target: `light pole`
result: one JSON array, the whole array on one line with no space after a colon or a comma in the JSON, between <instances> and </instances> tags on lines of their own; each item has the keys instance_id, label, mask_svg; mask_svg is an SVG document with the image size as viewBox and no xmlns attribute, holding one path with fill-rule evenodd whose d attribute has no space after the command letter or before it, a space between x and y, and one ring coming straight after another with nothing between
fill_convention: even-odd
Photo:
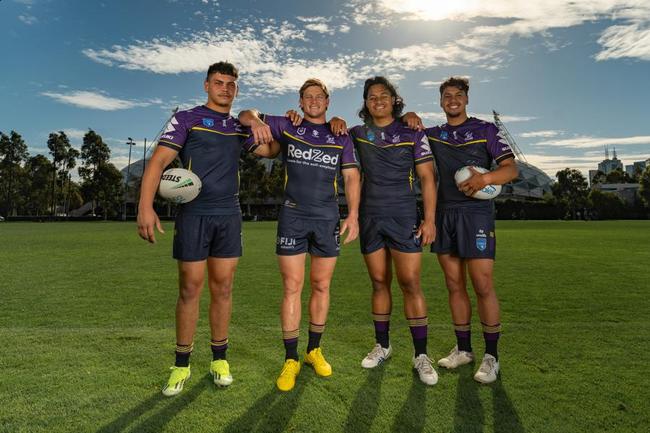
<instances>
[{"instance_id":1,"label":"light pole","mask_svg":"<svg viewBox=\"0 0 650 433\"><path fill-rule=\"evenodd\" d=\"M122 219L124 221L126 220L127 208L127 199L129 186L130 174L130 166L132 146L136 144L131 137L128 137L128 141L126 143L129 147L129 153L127 169L126 183L125 187L124 198L124 209Z\"/></svg>"}]
</instances>

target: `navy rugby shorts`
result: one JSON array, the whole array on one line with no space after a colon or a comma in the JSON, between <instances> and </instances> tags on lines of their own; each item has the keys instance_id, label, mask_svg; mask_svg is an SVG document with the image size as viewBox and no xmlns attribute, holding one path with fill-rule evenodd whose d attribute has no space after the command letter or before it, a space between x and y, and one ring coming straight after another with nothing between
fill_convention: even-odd
<instances>
[{"instance_id":1,"label":"navy rugby shorts","mask_svg":"<svg viewBox=\"0 0 650 433\"><path fill-rule=\"evenodd\" d=\"M422 251L420 238L416 236L420 223L419 216L401 216L391 217L369 216L361 216L359 220L360 228L360 245L362 254L369 254L380 249L385 247L402 252L413 253Z\"/></svg>"},{"instance_id":2,"label":"navy rugby shorts","mask_svg":"<svg viewBox=\"0 0 650 433\"><path fill-rule=\"evenodd\" d=\"M463 258L482 258L495 259L496 246L495 227L494 217L492 209L483 209L458 207L454 208L441 209L436 212L436 239L431 248L431 252L442 254L449 254Z\"/></svg>"},{"instance_id":3,"label":"navy rugby shorts","mask_svg":"<svg viewBox=\"0 0 650 433\"><path fill-rule=\"evenodd\" d=\"M301 254L307 252L313 256L326 257L338 257L340 250L340 224L339 219L319 220L288 216L281 215L278 221L276 245L276 254L286 256Z\"/></svg>"},{"instance_id":4,"label":"navy rugby shorts","mask_svg":"<svg viewBox=\"0 0 650 433\"><path fill-rule=\"evenodd\" d=\"M187 261L199 261L204 260L208 257L223 258L233 258L242 256L242 226L240 214L230 215L189 215L179 214L176 218L174 231L173 256L176 260Z\"/></svg>"}]
</instances>

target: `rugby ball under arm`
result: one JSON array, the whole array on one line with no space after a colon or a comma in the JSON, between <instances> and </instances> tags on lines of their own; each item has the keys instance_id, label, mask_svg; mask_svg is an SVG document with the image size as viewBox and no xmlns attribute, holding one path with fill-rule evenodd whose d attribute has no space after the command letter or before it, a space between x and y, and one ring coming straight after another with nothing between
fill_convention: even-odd
<instances>
[{"instance_id":1,"label":"rugby ball under arm","mask_svg":"<svg viewBox=\"0 0 650 433\"><path fill-rule=\"evenodd\" d=\"M201 190L202 183L199 177L194 173L186 169L180 168L173 168L165 171L162 176L158 190L159 196L174 203L181 204L190 202L198 196Z\"/></svg>"},{"instance_id":2,"label":"rugby ball under arm","mask_svg":"<svg viewBox=\"0 0 650 433\"><path fill-rule=\"evenodd\" d=\"M487 200L492 199L499 195L502 189L502 185L487 185L482 189L476 192L471 196L476 199ZM456 184L457 185L463 182L471 177L472 173L469 166L464 166L456 171L454 176ZM490 171L482 167L474 166L470 166L474 169L480 173L486 173Z\"/></svg>"}]
</instances>

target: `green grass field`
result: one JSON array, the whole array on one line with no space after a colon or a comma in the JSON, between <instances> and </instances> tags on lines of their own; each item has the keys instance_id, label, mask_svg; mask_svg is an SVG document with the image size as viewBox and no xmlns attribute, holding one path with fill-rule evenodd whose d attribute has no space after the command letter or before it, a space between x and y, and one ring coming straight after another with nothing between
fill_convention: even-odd
<instances>
[{"instance_id":1,"label":"green grass field","mask_svg":"<svg viewBox=\"0 0 650 433\"><path fill-rule=\"evenodd\" d=\"M176 267L171 255L172 224L157 245L148 245L137 237L134 223L0 223L0 341L0 432L347 432L646 432L650 423L650 391L648 341L650 333L650 221L590 222L497 222L498 251L495 282L500 296L504 329L500 345L502 376L493 386L479 385L472 380L474 366L465 366L454 372L440 371L440 382L433 387L422 386L411 368L412 347L397 288L391 331L394 357L375 372L361 369L360 360L373 345L369 284L357 243L344 248L333 280L331 310L322 346L335 371L333 377L322 379L305 367L293 392L282 394L273 385L284 359L279 322L280 282L274 254L275 223L246 223L244 228L245 252L236 277L229 357L235 381L229 389L215 389L207 373L210 359L209 336L205 307L199 324L192 361L193 375L180 396L166 400L159 392L173 362ZM455 344L442 276L433 254L424 254L422 282L429 308L429 354L437 360ZM480 352L483 346L479 325L474 319L474 346ZM305 351L308 318L303 315L300 351Z\"/></svg>"}]
</instances>

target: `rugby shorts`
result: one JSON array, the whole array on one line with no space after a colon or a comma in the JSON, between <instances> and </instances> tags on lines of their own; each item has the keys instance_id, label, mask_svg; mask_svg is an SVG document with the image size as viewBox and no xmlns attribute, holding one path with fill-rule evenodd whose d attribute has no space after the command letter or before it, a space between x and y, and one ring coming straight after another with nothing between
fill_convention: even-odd
<instances>
[{"instance_id":1,"label":"rugby shorts","mask_svg":"<svg viewBox=\"0 0 650 433\"><path fill-rule=\"evenodd\" d=\"M431 252L442 254L450 254L462 258L483 258L494 259L496 248L495 223L492 209L482 209L457 207L453 208L439 209L436 213L436 238L431 247Z\"/></svg>"},{"instance_id":2,"label":"rugby shorts","mask_svg":"<svg viewBox=\"0 0 650 433\"><path fill-rule=\"evenodd\" d=\"M421 238L415 237L420 225L420 220L418 216L399 216L393 217L371 216L361 216L359 220L360 230L360 245L362 254L369 254L380 249L385 247L402 252L414 253L422 251L421 244Z\"/></svg>"},{"instance_id":3,"label":"rugby shorts","mask_svg":"<svg viewBox=\"0 0 650 433\"><path fill-rule=\"evenodd\" d=\"M241 214L229 215L185 215L181 213L176 218L174 231L173 252L173 257L178 260L185 261L201 261L209 257L222 258L242 257L242 229Z\"/></svg>"},{"instance_id":4,"label":"rugby shorts","mask_svg":"<svg viewBox=\"0 0 650 433\"><path fill-rule=\"evenodd\" d=\"M302 218L298 217L281 215L278 221L276 244L276 254L286 256L308 253L314 256L325 257L338 257L340 250L340 224L339 219L319 220Z\"/></svg>"}]
</instances>

